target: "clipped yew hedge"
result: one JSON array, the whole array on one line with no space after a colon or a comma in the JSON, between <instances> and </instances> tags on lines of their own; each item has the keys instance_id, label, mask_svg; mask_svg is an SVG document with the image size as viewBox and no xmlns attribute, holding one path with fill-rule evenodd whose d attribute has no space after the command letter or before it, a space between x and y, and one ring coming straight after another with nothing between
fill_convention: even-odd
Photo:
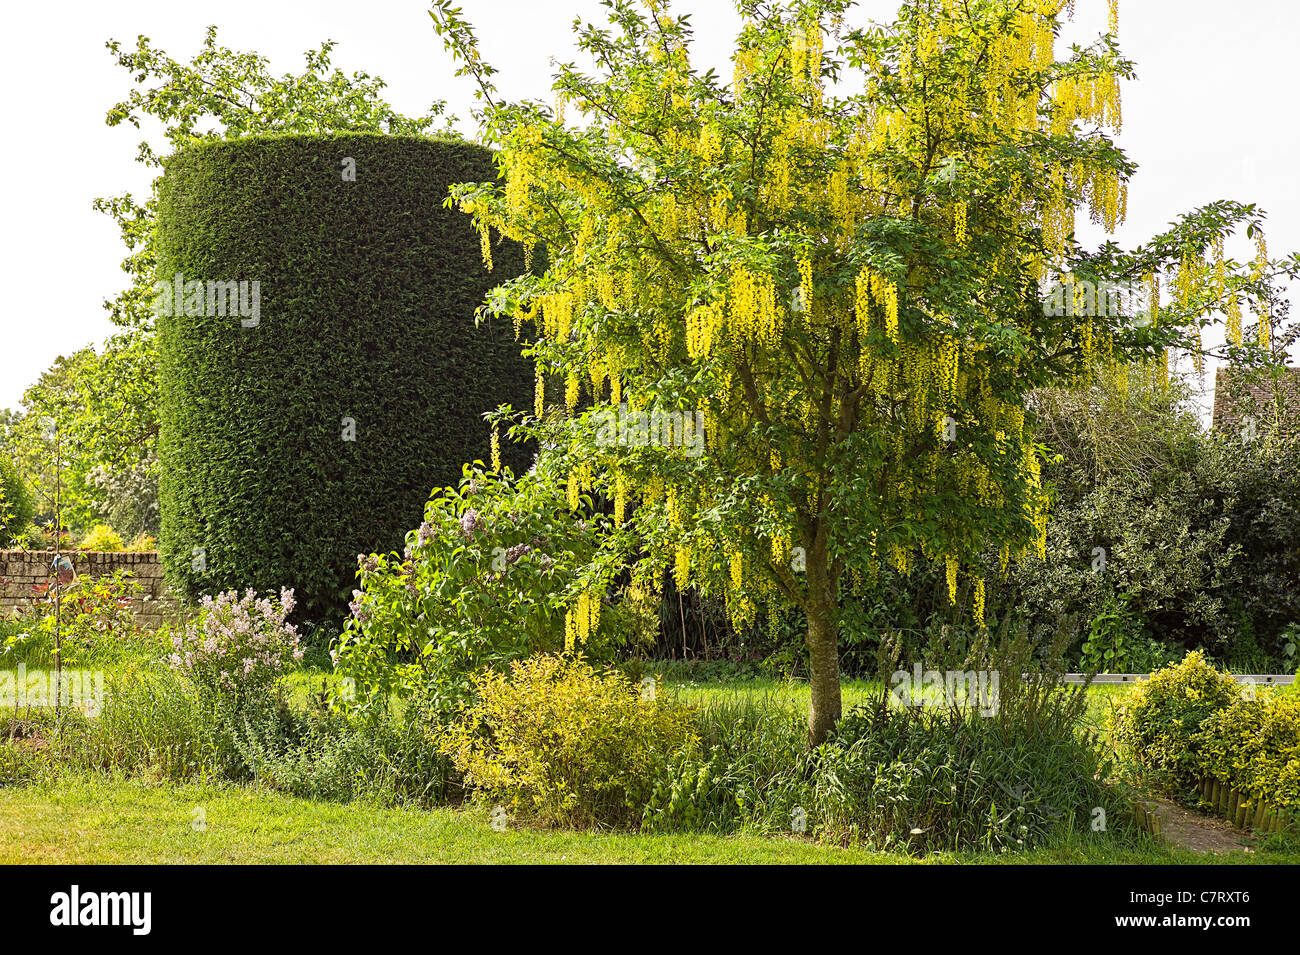
<instances>
[{"instance_id":1,"label":"clipped yew hedge","mask_svg":"<svg viewBox=\"0 0 1300 955\"><path fill-rule=\"evenodd\" d=\"M475 325L474 314L489 288L523 270L523 251L512 243L494 243L494 272L487 272L469 216L443 206L451 183L495 178L490 151L458 140L357 134L253 136L190 146L167 161L158 211L161 553L170 584L191 597L230 588L295 588L305 617L322 621L342 612L354 581L357 554L399 549L405 532L418 524L431 489L457 482L463 463L490 457L490 431L481 414L503 403L530 408L533 377L508 320ZM504 447L505 463L518 470L530 463L527 449ZM207 284L248 282L241 301L236 287Z\"/></svg>"}]
</instances>

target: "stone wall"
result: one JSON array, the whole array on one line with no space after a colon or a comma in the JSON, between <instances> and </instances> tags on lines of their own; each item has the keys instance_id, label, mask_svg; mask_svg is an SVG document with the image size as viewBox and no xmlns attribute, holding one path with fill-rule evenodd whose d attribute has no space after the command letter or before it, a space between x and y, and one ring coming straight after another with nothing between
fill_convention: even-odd
<instances>
[{"instance_id":1,"label":"stone wall","mask_svg":"<svg viewBox=\"0 0 1300 955\"><path fill-rule=\"evenodd\" d=\"M119 570L131 573L143 592L136 598L133 610L137 620L145 627L155 628L162 623L176 619L177 605L165 587L159 555L155 552L89 552L73 551L66 554L72 562L78 577L97 577L114 573ZM25 605L35 587L52 581L53 551L0 550L0 614L12 615Z\"/></svg>"}]
</instances>

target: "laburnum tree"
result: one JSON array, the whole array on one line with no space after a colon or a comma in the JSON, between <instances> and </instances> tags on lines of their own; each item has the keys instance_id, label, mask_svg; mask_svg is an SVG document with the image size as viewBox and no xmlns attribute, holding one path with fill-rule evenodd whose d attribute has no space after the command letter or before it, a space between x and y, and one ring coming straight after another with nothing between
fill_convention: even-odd
<instances>
[{"instance_id":1,"label":"laburnum tree","mask_svg":"<svg viewBox=\"0 0 1300 955\"><path fill-rule=\"evenodd\" d=\"M485 309L528 324L539 377L536 408L515 418L567 472L571 507L607 498L636 582L653 589L669 569L679 585L724 598L734 623L744 626L764 607L798 606L806 613L810 682L809 742L820 743L841 714L837 617L842 596L871 587L885 565L929 561L944 568L949 595L968 585L982 625L987 568L1043 554L1050 499L1039 475L1046 448L1034 440L1031 394L1101 374L1121 385L1131 373L1162 377L1177 352L1201 353L1201 330L1226 319L1225 354L1259 363L1280 349L1281 279L1296 273L1297 260L1269 262L1256 208L1224 201L1196 210L1138 249L1080 247L1074 225L1083 213L1111 231L1123 220L1133 164L1112 140L1121 122L1120 86L1134 71L1120 51L1114 3L1108 32L1090 46L1056 49L1067 10L1061 0L908 0L890 25L855 24L848 0L737 4L742 20L730 80L692 66L692 24L659 1L607 0L608 25L573 25L593 68L558 65L552 101L504 102L461 11L442 0L431 11L437 29L478 87L483 135L499 148L499 181L458 186L451 199L477 218L487 260L497 233L544 254L544 265L495 289ZM1223 239L1242 228L1259 240L1258 260L1239 264L1223 255ZM594 598L589 594L572 626L580 638Z\"/></svg>"}]
</instances>

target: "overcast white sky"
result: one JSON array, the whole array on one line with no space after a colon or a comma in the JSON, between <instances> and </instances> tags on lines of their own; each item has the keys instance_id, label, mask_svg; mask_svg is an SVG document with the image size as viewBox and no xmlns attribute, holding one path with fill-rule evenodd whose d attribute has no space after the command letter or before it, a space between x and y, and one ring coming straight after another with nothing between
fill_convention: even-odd
<instances>
[{"instance_id":1,"label":"overcast white sky","mask_svg":"<svg viewBox=\"0 0 1300 955\"><path fill-rule=\"evenodd\" d=\"M349 72L362 69L385 78L394 107L411 114L422 113L432 99L447 99L453 113L468 117L473 99L431 27L425 0L223 0L221 4L178 3L174 0L74 0L9 7L0 53L10 100L3 123L5 173L0 198L4 297L0 325L0 407L16 407L23 391L57 356L100 341L114 330L101 303L127 284L119 264L124 252L114 222L91 209L92 198L130 191L143 200L152 172L133 161L140 134L130 126L106 127L103 114L129 90L129 79L103 47L110 37L130 47L141 32L176 59L186 60L198 50L206 24L216 23L224 45L267 55L276 74L301 68L303 52L325 39L336 39L335 64ZM1300 194L1296 182L1300 126L1287 103L1297 86L1300 1L1280 0L1120 0L1121 45L1138 66L1138 80L1125 86L1123 146L1141 167L1130 188L1128 220L1117 239L1136 245L1183 211L1218 198L1257 202L1269 213L1271 253L1300 249ZM602 8L593 0L460 0L465 13L478 29L486 57L501 71L498 84L508 96L548 96L552 58L575 59L571 28L573 17L598 18ZM728 54L737 22L729 0L680 0L674 8L693 13L698 39L696 62L729 73ZM1091 38L1105 26L1106 0L1080 0L1070 37ZM861 14L886 21L896 7L894 0L864 0Z\"/></svg>"}]
</instances>

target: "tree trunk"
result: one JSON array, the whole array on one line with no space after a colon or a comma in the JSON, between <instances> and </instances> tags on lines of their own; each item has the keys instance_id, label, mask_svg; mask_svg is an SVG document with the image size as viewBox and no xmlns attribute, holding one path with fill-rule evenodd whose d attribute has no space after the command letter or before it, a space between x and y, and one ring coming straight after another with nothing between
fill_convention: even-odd
<instances>
[{"instance_id":1,"label":"tree trunk","mask_svg":"<svg viewBox=\"0 0 1300 955\"><path fill-rule=\"evenodd\" d=\"M806 641L809 650L811 698L808 725L808 739L810 747L820 745L841 717L842 705L838 655L837 586L830 569L824 534L819 534L807 558L809 596L807 607L807 632Z\"/></svg>"}]
</instances>

